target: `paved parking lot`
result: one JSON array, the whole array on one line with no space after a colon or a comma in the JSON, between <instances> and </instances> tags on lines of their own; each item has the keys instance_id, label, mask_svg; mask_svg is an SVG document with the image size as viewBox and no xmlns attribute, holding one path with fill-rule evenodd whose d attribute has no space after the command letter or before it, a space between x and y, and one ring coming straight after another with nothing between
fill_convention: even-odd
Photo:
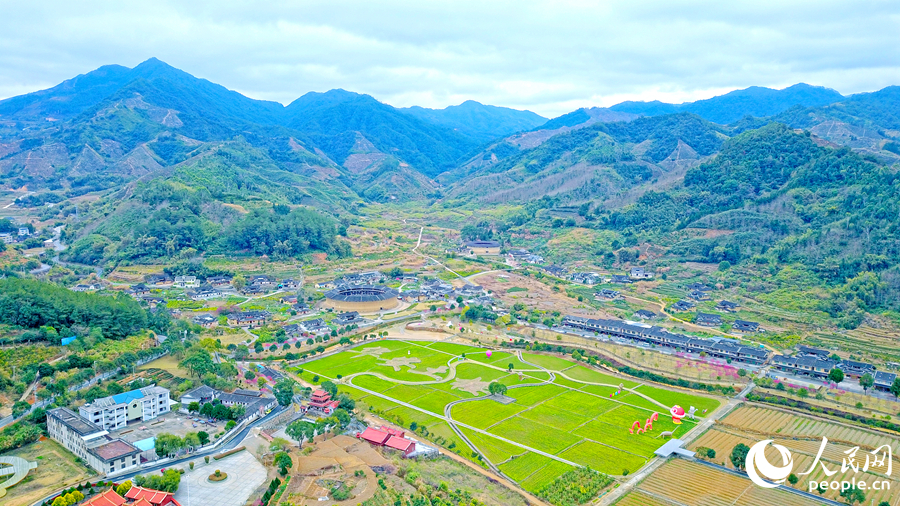
<instances>
[{"instance_id":1,"label":"paved parking lot","mask_svg":"<svg viewBox=\"0 0 900 506\"><path fill-rule=\"evenodd\" d=\"M225 422L216 422L212 424L193 421L192 417L182 413L171 412L152 420L131 422L124 428L111 432L112 437L120 437L129 442L133 442L153 437L161 433L173 434L182 437L189 432L206 431L212 439L213 435L224 430Z\"/></svg>"},{"instance_id":2,"label":"paved parking lot","mask_svg":"<svg viewBox=\"0 0 900 506\"><path fill-rule=\"evenodd\" d=\"M182 477L180 486L174 497L183 506L243 506L255 489L265 482L267 473L263 465L258 462L250 452L243 451L218 461L211 459L209 464L205 464L202 458L198 458L195 462L195 468L192 472L187 465L182 466L186 472ZM228 474L228 478L220 482L209 482L207 477L217 469Z\"/></svg>"}]
</instances>

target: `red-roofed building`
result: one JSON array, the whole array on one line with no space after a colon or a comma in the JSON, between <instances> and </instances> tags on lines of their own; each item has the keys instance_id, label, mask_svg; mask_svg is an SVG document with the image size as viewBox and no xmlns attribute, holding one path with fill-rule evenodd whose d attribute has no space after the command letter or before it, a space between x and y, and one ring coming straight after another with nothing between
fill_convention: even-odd
<instances>
[{"instance_id":1,"label":"red-roofed building","mask_svg":"<svg viewBox=\"0 0 900 506\"><path fill-rule=\"evenodd\" d=\"M181 506L174 498L173 494L137 486L133 486L126 494L125 497L134 500L135 503L143 501L149 502L153 506L165 506L171 504L177 506Z\"/></svg>"},{"instance_id":2,"label":"red-roofed building","mask_svg":"<svg viewBox=\"0 0 900 506\"><path fill-rule=\"evenodd\" d=\"M397 437L392 435L385 444L385 446L402 452L404 456L408 456L409 454L414 452L416 448L415 442L401 437Z\"/></svg>"},{"instance_id":3,"label":"red-roofed building","mask_svg":"<svg viewBox=\"0 0 900 506\"><path fill-rule=\"evenodd\" d=\"M141 498L136 501L126 506L153 506L150 502L143 498ZM174 499L173 499L172 503L175 503Z\"/></svg>"},{"instance_id":4,"label":"red-roofed building","mask_svg":"<svg viewBox=\"0 0 900 506\"><path fill-rule=\"evenodd\" d=\"M405 432L401 430L391 428L386 426L382 426L380 430L388 433L392 435L400 438L404 438L405 436Z\"/></svg>"},{"instance_id":5,"label":"red-roofed building","mask_svg":"<svg viewBox=\"0 0 900 506\"><path fill-rule=\"evenodd\" d=\"M331 414L336 409L340 402L336 400L331 400L331 394L323 390L315 390L312 395L309 404L308 409L314 409L322 411L327 415Z\"/></svg>"},{"instance_id":6,"label":"red-roofed building","mask_svg":"<svg viewBox=\"0 0 900 506\"><path fill-rule=\"evenodd\" d=\"M376 445L381 446L385 444L387 440L393 437L389 433L376 429L369 427L361 434L358 437L366 441Z\"/></svg>"},{"instance_id":7,"label":"red-roofed building","mask_svg":"<svg viewBox=\"0 0 900 506\"><path fill-rule=\"evenodd\" d=\"M110 489L87 500L82 506L121 506L125 503L125 499L118 494L112 487Z\"/></svg>"}]
</instances>

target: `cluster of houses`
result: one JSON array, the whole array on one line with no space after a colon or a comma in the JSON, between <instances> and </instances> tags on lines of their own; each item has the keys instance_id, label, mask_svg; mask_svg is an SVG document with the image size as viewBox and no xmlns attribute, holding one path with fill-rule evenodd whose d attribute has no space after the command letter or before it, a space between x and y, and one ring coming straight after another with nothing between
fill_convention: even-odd
<instances>
[{"instance_id":1,"label":"cluster of houses","mask_svg":"<svg viewBox=\"0 0 900 506\"><path fill-rule=\"evenodd\" d=\"M532 253L524 249L516 249L508 251L507 256L510 260L520 263L539 264L544 264L544 258L540 255Z\"/></svg>"},{"instance_id":2,"label":"cluster of houses","mask_svg":"<svg viewBox=\"0 0 900 506\"><path fill-rule=\"evenodd\" d=\"M322 336L330 333L332 329L326 323L322 318L318 318L310 320L288 325L284 327L286 335L291 338L296 338L306 336Z\"/></svg>"},{"instance_id":3,"label":"cluster of houses","mask_svg":"<svg viewBox=\"0 0 900 506\"><path fill-rule=\"evenodd\" d=\"M882 371L878 371L874 365L856 361L840 359L826 350L800 345L796 354L792 355L774 355L773 364L776 369L794 374L820 379L827 378L831 370L836 368L841 370L846 377L855 378L868 374L874 378L874 388L884 391L889 391L898 374Z\"/></svg>"},{"instance_id":4,"label":"cluster of houses","mask_svg":"<svg viewBox=\"0 0 900 506\"><path fill-rule=\"evenodd\" d=\"M255 310L231 313L227 315L227 323L232 326L253 328L264 325L272 315L267 311Z\"/></svg>"},{"instance_id":5,"label":"cluster of houses","mask_svg":"<svg viewBox=\"0 0 900 506\"><path fill-rule=\"evenodd\" d=\"M186 414L191 403L196 402L201 406L204 404L217 401L222 404L229 407L236 406L244 406L245 412L237 422L252 421L266 414L277 406L277 401L274 397L265 395L261 392L254 390L237 389L231 393L224 392L205 385L201 385L182 394L180 400L181 406L180 411ZM266 376L277 373L269 379L277 380L282 376L279 372L270 370L271 371L259 371Z\"/></svg>"},{"instance_id":6,"label":"cluster of houses","mask_svg":"<svg viewBox=\"0 0 900 506\"><path fill-rule=\"evenodd\" d=\"M482 286L469 284L456 288L448 282L436 278L423 283L418 290L409 290L401 292L397 297L408 302L444 301L455 299L459 296L468 303L479 305L492 305L496 302L485 290Z\"/></svg>"},{"instance_id":7,"label":"cluster of houses","mask_svg":"<svg viewBox=\"0 0 900 506\"><path fill-rule=\"evenodd\" d=\"M367 271L369 272L353 273L344 275L333 280L320 282L314 286L318 289L331 289L344 287L363 286L370 286L377 285L383 282L384 276L381 272L375 271Z\"/></svg>"},{"instance_id":8,"label":"cluster of houses","mask_svg":"<svg viewBox=\"0 0 900 506\"><path fill-rule=\"evenodd\" d=\"M768 353L764 348L745 346L731 339L721 339L717 338L707 339L683 335L671 332L664 328L633 322L617 320L591 319L573 316L565 316L561 322L562 328L589 332L599 335L630 339L660 346L664 346L691 353L705 353L710 356L755 364L763 364L768 358Z\"/></svg>"},{"instance_id":9,"label":"cluster of houses","mask_svg":"<svg viewBox=\"0 0 900 506\"><path fill-rule=\"evenodd\" d=\"M19 227L17 232L8 232L0 233L0 242L7 244L13 244L24 241L32 235L31 230L27 227Z\"/></svg>"},{"instance_id":10,"label":"cluster of houses","mask_svg":"<svg viewBox=\"0 0 900 506\"><path fill-rule=\"evenodd\" d=\"M652 279L654 275L650 272L645 270L641 267L633 267L627 275L622 275L616 274L605 277L604 275L594 272L577 272L569 275L569 279L576 283L591 286L602 283L625 284L630 284L635 281ZM543 269L555 277L565 277L565 269L553 266ZM546 270L553 269L553 272Z\"/></svg>"}]
</instances>

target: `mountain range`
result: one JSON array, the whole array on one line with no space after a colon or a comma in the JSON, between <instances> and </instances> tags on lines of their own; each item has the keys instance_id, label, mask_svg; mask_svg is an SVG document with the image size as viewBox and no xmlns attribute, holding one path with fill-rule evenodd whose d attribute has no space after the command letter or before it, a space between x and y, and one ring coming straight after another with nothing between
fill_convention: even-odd
<instances>
[{"instance_id":1,"label":"mountain range","mask_svg":"<svg viewBox=\"0 0 900 506\"><path fill-rule=\"evenodd\" d=\"M888 162L897 161L900 148L893 139L900 128L900 88L890 87L877 92L844 97L832 89L799 84L780 90L754 87L691 103L624 102L608 108L583 108L550 120L533 113L468 101L442 109L395 108L367 95L341 90L307 93L288 105L252 99L151 58L132 69L111 64L44 90L0 101L0 174L9 187L63 189L71 196L151 177L190 173L189 168L225 163L236 174L254 174L264 169L281 181L289 180L296 195L289 199L342 208L355 199L374 201L437 198L445 194L499 201L536 198L593 181L613 194L647 182L677 179L690 167L715 154L719 141L774 121L811 132L824 141L865 152ZM594 194L580 187L569 198ZM260 185L272 178L257 177Z\"/></svg>"}]
</instances>

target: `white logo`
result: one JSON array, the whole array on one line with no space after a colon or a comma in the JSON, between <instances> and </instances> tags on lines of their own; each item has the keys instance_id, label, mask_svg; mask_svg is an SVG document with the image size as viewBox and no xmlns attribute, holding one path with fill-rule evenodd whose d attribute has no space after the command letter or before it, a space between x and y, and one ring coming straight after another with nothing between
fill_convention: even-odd
<instances>
[{"instance_id":1,"label":"white logo","mask_svg":"<svg viewBox=\"0 0 900 506\"><path fill-rule=\"evenodd\" d=\"M746 471L752 482L761 487L766 488L775 488L785 481L791 472L793 467L793 463L791 453L784 446L774 443L773 440L763 440L753 445L748 452L746 459ZM778 450L782 458L783 467L776 467L769 463L765 457L764 450L769 443ZM770 483L763 480L760 476L761 475L775 483Z\"/></svg>"}]
</instances>

